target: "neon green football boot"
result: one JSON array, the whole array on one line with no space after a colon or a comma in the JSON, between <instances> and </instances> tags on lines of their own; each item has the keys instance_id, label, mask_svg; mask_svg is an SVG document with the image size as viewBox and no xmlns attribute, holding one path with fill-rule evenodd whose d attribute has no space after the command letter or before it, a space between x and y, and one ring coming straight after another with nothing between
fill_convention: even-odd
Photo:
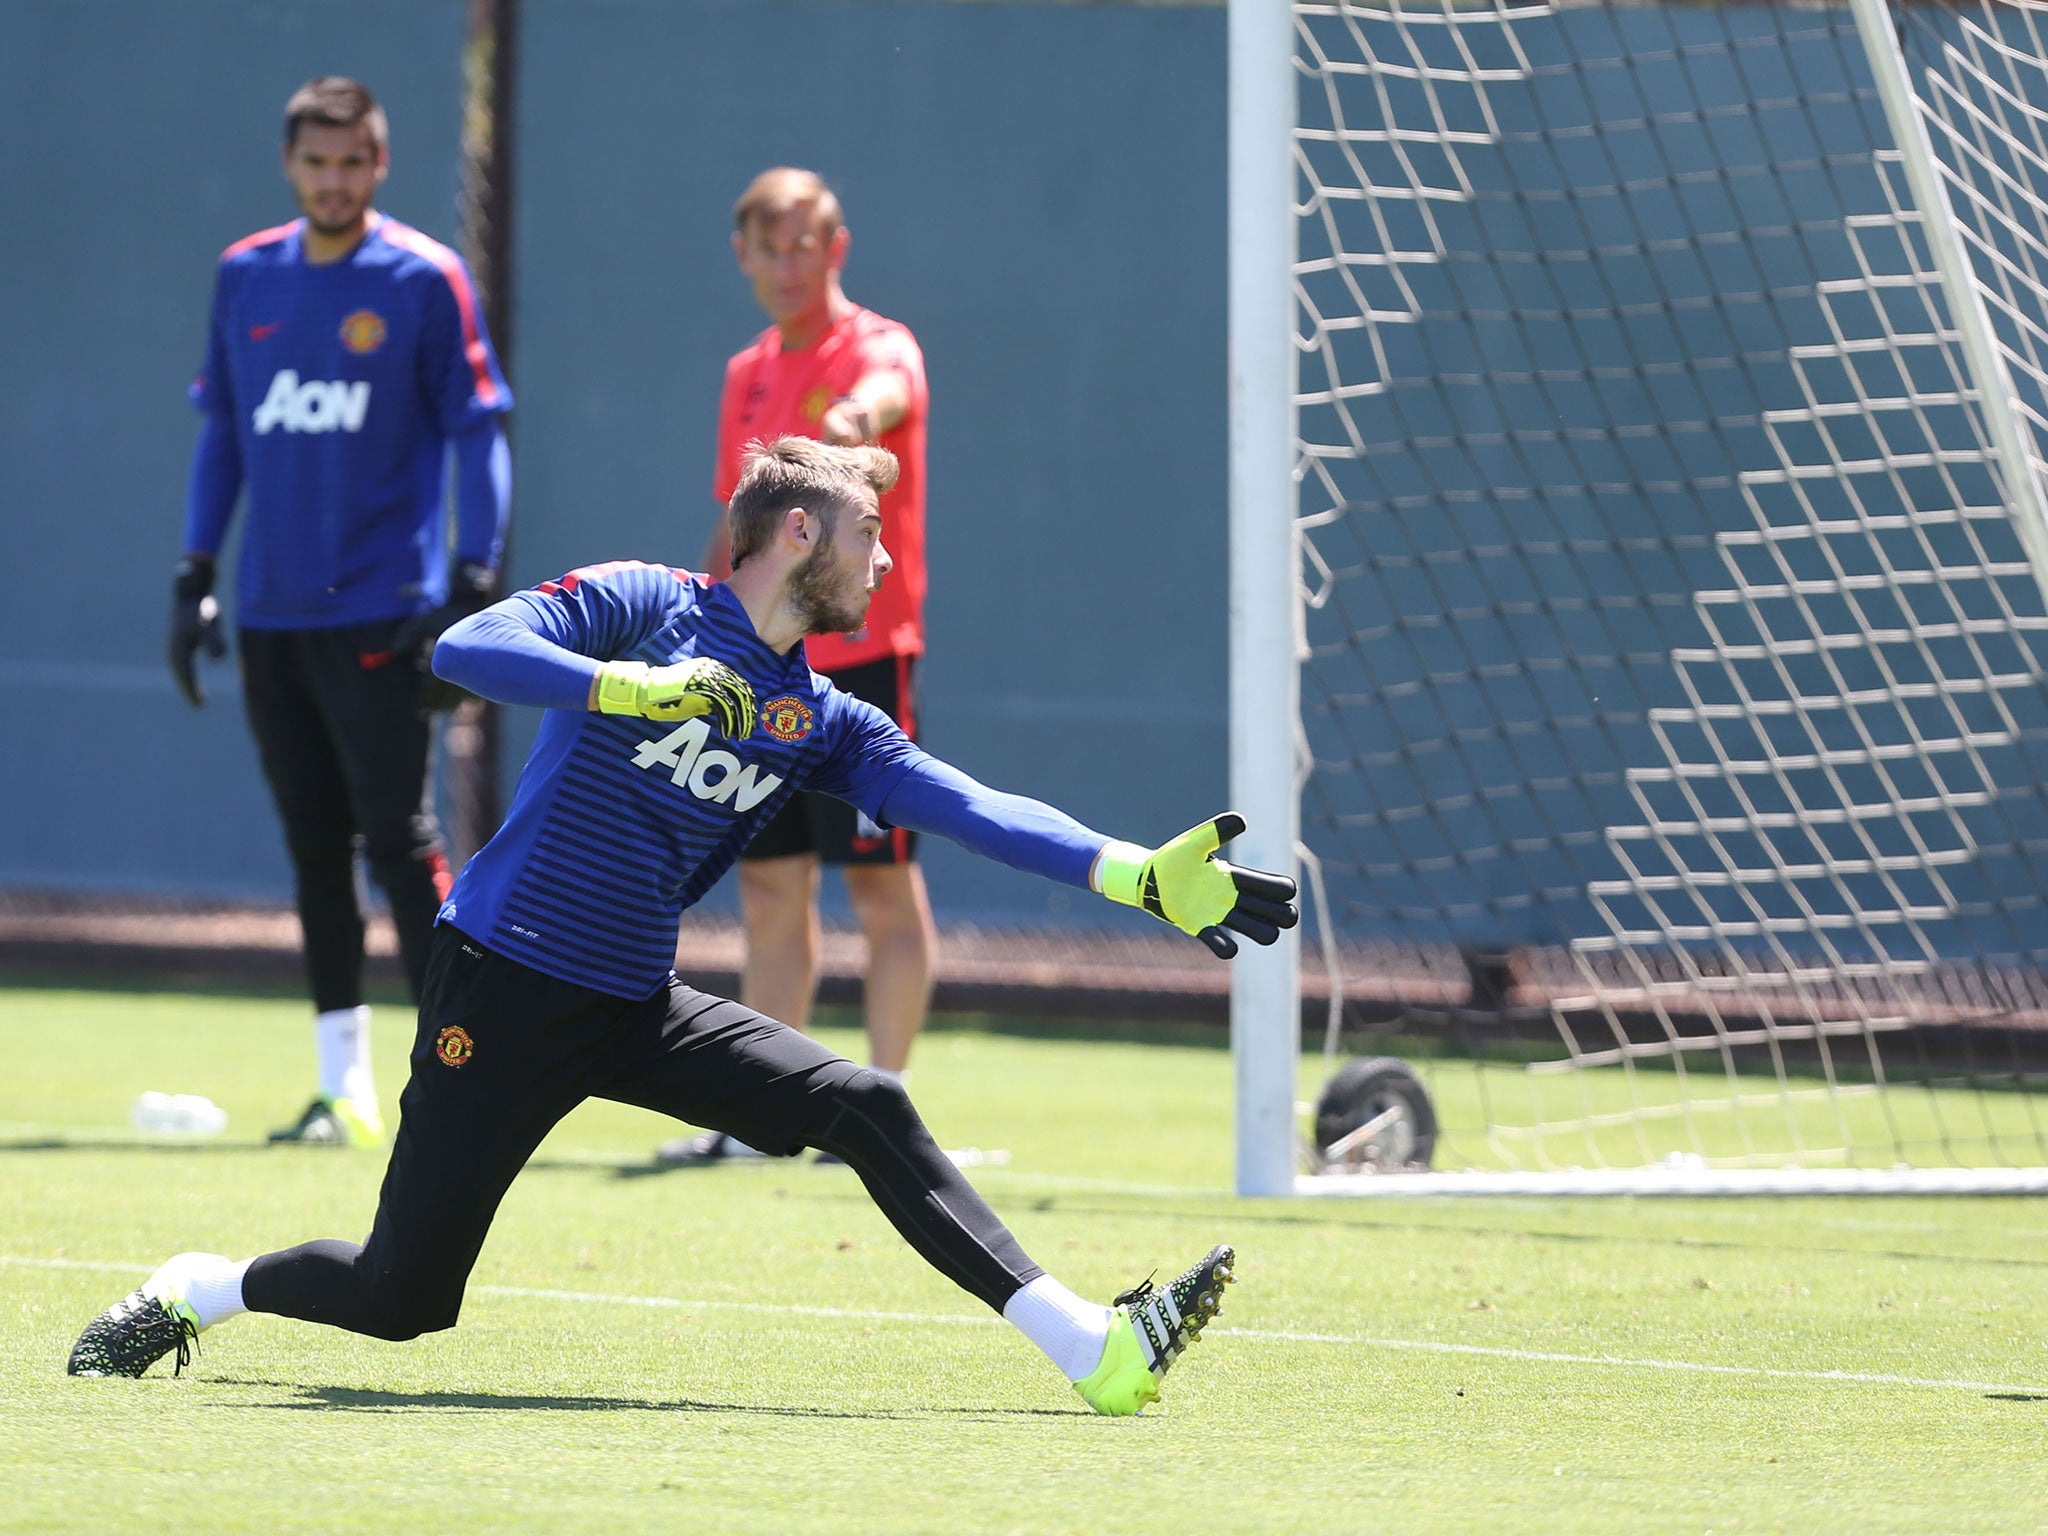
<instances>
[{"instance_id":1,"label":"neon green football boot","mask_svg":"<svg viewBox=\"0 0 2048 1536\"><path fill-rule=\"evenodd\" d=\"M190 1364L192 1345L200 1333L199 1314L187 1299L188 1271L193 1261L224 1262L219 1255L189 1253L175 1256L159 1267L142 1286L95 1318L83 1331L68 1360L67 1374L88 1377L139 1377L163 1355L176 1353L174 1375Z\"/></svg>"},{"instance_id":2,"label":"neon green football boot","mask_svg":"<svg viewBox=\"0 0 2048 1536\"><path fill-rule=\"evenodd\" d=\"M1221 1244L1163 1289L1155 1289L1150 1279L1114 1299L1115 1313L1097 1370L1074 1384L1077 1393L1097 1412L1106 1416L1132 1416L1159 1398L1159 1381L1221 1309L1223 1289L1233 1281L1234 1249Z\"/></svg>"},{"instance_id":3,"label":"neon green football boot","mask_svg":"<svg viewBox=\"0 0 2048 1536\"><path fill-rule=\"evenodd\" d=\"M376 1148L384 1139L381 1116L374 1101L323 1096L313 1098L294 1125L271 1131L266 1139L273 1144L331 1145L359 1148Z\"/></svg>"}]
</instances>

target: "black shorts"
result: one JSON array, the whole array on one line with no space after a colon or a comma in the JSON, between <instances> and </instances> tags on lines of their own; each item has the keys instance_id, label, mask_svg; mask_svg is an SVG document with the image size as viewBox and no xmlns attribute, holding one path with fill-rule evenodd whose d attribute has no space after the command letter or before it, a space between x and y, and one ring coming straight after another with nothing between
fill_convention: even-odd
<instances>
[{"instance_id":1,"label":"black shorts","mask_svg":"<svg viewBox=\"0 0 2048 1536\"><path fill-rule=\"evenodd\" d=\"M825 794L800 791L755 834L740 858L752 860L814 854L826 865L900 865L914 862L916 833L903 828L883 829L846 803ZM915 741L917 734L916 691L916 656L896 656L854 666L829 676L838 690L879 707Z\"/></svg>"}]
</instances>

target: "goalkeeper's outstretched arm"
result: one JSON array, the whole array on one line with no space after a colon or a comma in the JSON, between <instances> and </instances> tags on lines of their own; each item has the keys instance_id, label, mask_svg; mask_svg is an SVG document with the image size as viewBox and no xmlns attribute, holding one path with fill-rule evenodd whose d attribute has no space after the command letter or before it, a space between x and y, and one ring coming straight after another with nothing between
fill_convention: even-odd
<instances>
[{"instance_id":1,"label":"goalkeeper's outstretched arm","mask_svg":"<svg viewBox=\"0 0 2048 1536\"><path fill-rule=\"evenodd\" d=\"M1106 838L1044 802L995 791L939 760L920 755L886 795L881 811L888 822L945 837L991 859L1065 883L1093 889L1112 900L1140 908L1198 938L1222 959L1237 954L1237 934L1263 945L1297 924L1296 884L1289 876L1235 866L1217 857L1219 846L1245 831L1245 821L1235 813L1222 813L1156 848Z\"/></svg>"}]
</instances>

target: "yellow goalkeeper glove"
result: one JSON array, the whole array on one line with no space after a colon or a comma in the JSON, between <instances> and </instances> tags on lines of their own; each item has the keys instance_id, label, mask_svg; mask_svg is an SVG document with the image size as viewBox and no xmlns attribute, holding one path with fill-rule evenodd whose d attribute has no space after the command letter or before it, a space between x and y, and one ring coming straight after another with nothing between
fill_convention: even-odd
<instances>
[{"instance_id":1,"label":"yellow goalkeeper glove","mask_svg":"<svg viewBox=\"0 0 2048 1536\"><path fill-rule=\"evenodd\" d=\"M1294 927L1298 921L1295 881L1285 876L1235 866L1215 857L1218 847L1244 832L1247 823L1238 814L1228 811L1185 832L1155 850L1112 840L1099 855L1096 870L1097 887L1109 899L1145 910L1200 939L1220 958L1233 958L1238 946L1229 929L1265 946L1276 942L1281 929Z\"/></svg>"},{"instance_id":2,"label":"yellow goalkeeper glove","mask_svg":"<svg viewBox=\"0 0 2048 1536\"><path fill-rule=\"evenodd\" d=\"M758 714L752 687L738 672L713 658L698 658L685 662L653 668L642 662L610 661L601 666L593 683L592 707L605 714L636 716L661 721L674 721L709 715L727 738L737 741L752 735Z\"/></svg>"}]
</instances>

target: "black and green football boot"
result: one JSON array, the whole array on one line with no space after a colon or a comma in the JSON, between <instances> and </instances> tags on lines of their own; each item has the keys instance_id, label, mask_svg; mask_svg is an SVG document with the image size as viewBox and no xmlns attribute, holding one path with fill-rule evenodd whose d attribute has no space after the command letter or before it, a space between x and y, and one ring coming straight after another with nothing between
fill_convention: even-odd
<instances>
[{"instance_id":1,"label":"black and green football boot","mask_svg":"<svg viewBox=\"0 0 2048 1536\"><path fill-rule=\"evenodd\" d=\"M1221 1308L1223 1289L1233 1281L1234 1249L1221 1244L1164 1288L1155 1288L1150 1279L1118 1296L1101 1362L1089 1376L1074 1384L1076 1392L1099 1413L1108 1416L1131 1416L1159 1398L1159 1382Z\"/></svg>"}]
</instances>

